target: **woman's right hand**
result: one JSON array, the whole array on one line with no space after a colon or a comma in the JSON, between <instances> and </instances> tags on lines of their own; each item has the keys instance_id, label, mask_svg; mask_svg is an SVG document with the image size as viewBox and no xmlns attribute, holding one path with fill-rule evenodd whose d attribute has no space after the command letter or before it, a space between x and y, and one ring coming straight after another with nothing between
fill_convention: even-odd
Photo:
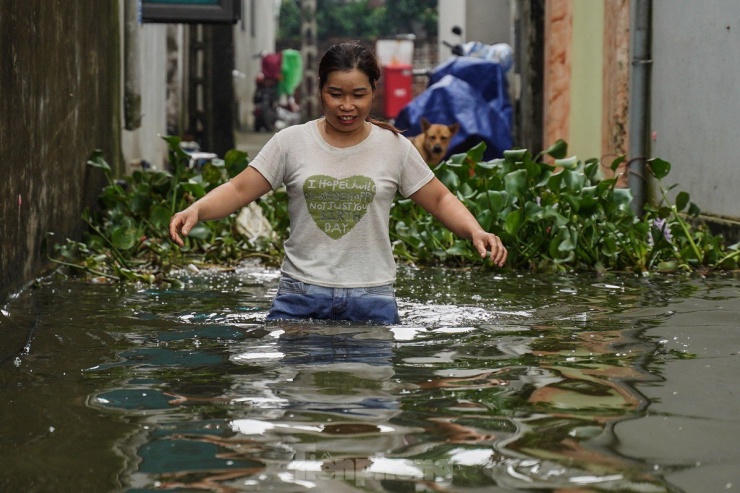
<instances>
[{"instance_id":1,"label":"woman's right hand","mask_svg":"<svg viewBox=\"0 0 740 493\"><path fill-rule=\"evenodd\" d=\"M187 236L192 229L198 222L198 209L191 206L173 215L170 221L169 228L170 239L180 247L184 247L183 237Z\"/></svg>"},{"instance_id":2,"label":"woman's right hand","mask_svg":"<svg viewBox=\"0 0 740 493\"><path fill-rule=\"evenodd\" d=\"M169 225L169 231L172 241L181 247L184 246L183 237L187 236L196 224L200 221L208 221L225 217L260 197L271 190L271 185L263 175L252 167L248 165L239 175L227 182L220 185L187 208L173 215Z\"/></svg>"}]
</instances>

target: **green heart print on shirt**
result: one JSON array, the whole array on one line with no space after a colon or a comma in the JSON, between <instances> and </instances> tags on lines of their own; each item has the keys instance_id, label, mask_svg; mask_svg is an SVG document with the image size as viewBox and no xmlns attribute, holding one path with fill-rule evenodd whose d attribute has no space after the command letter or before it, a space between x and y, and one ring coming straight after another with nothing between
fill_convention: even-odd
<instances>
[{"instance_id":1,"label":"green heart print on shirt","mask_svg":"<svg viewBox=\"0 0 740 493\"><path fill-rule=\"evenodd\" d=\"M353 176L341 179L336 178L326 175L314 175L307 178L303 186L304 194L308 211L319 229L333 239L339 239L353 229L362 218L375 197L376 189L375 183L371 178L363 176Z\"/></svg>"}]
</instances>

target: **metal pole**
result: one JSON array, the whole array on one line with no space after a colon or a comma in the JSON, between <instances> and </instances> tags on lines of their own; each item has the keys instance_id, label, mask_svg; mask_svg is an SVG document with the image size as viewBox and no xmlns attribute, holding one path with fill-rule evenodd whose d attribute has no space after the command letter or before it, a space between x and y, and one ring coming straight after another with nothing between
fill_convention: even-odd
<instances>
[{"instance_id":1,"label":"metal pole","mask_svg":"<svg viewBox=\"0 0 740 493\"><path fill-rule=\"evenodd\" d=\"M139 47L139 0L125 0L124 5L124 126L126 130L135 130L141 126L141 93Z\"/></svg>"},{"instance_id":2,"label":"metal pole","mask_svg":"<svg viewBox=\"0 0 740 493\"><path fill-rule=\"evenodd\" d=\"M632 50L632 69L630 83L629 127L629 153L630 157L629 168L629 186L633 195L632 207L636 214L642 215L646 199L646 163L648 152L648 132L650 96L649 78L652 61L651 56L651 22L652 0L632 0L631 9L633 13L632 22L631 46Z\"/></svg>"},{"instance_id":3,"label":"metal pole","mask_svg":"<svg viewBox=\"0 0 740 493\"><path fill-rule=\"evenodd\" d=\"M317 83L318 79L317 67L318 67L317 29L316 12L317 4L316 0L301 0L302 23L301 28L301 35L302 41L301 48L304 70L304 79L301 85L301 96L302 118L304 122L318 117L320 111L318 97L318 87Z\"/></svg>"}]
</instances>

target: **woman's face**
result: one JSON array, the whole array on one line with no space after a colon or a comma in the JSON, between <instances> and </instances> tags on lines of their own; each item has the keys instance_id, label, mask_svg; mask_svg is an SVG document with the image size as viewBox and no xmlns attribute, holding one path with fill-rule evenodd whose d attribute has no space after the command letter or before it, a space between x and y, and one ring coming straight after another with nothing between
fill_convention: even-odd
<instances>
[{"instance_id":1,"label":"woman's face","mask_svg":"<svg viewBox=\"0 0 740 493\"><path fill-rule=\"evenodd\" d=\"M329 74L321 92L321 101L328 129L348 134L364 131L364 122L370 113L374 94L369 80L366 74L357 69L347 71L335 71Z\"/></svg>"}]
</instances>

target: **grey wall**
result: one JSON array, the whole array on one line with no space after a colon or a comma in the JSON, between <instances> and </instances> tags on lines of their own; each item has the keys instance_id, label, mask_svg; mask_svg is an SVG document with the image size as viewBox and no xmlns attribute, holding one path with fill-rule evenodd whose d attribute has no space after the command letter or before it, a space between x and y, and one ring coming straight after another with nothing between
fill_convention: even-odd
<instances>
[{"instance_id":1,"label":"grey wall","mask_svg":"<svg viewBox=\"0 0 740 493\"><path fill-rule=\"evenodd\" d=\"M489 44L502 43L514 44L511 38L512 30L511 0L467 0L466 21L467 30L466 37L466 41L478 41Z\"/></svg>"},{"instance_id":2,"label":"grey wall","mask_svg":"<svg viewBox=\"0 0 740 493\"><path fill-rule=\"evenodd\" d=\"M489 44L505 42L513 46L512 31L511 0L438 0L438 6L439 20L438 24L439 52L439 61L443 62L452 56L449 48L443 45L443 40L454 44L460 42L459 38L451 33L451 28L456 25L463 28L464 41L478 41Z\"/></svg>"},{"instance_id":3,"label":"grey wall","mask_svg":"<svg viewBox=\"0 0 740 493\"><path fill-rule=\"evenodd\" d=\"M692 198L706 213L740 220L740 164L737 159L740 142L740 22L740 3L736 0L709 0L698 2L694 0L653 1L653 30L650 123L653 134L651 154L672 162L672 172L665 180L668 185L678 183L677 189L689 192Z\"/></svg>"},{"instance_id":4,"label":"grey wall","mask_svg":"<svg viewBox=\"0 0 740 493\"><path fill-rule=\"evenodd\" d=\"M104 150L110 162L115 163L120 155L119 70L119 30L118 1L72 2L65 0L0 0L0 188L0 299L34 277L47 263L44 239L49 231L60 241L67 237L79 237L82 229L80 214L82 209L95 203L103 176L86 166L87 157L96 147Z\"/></svg>"}]
</instances>

